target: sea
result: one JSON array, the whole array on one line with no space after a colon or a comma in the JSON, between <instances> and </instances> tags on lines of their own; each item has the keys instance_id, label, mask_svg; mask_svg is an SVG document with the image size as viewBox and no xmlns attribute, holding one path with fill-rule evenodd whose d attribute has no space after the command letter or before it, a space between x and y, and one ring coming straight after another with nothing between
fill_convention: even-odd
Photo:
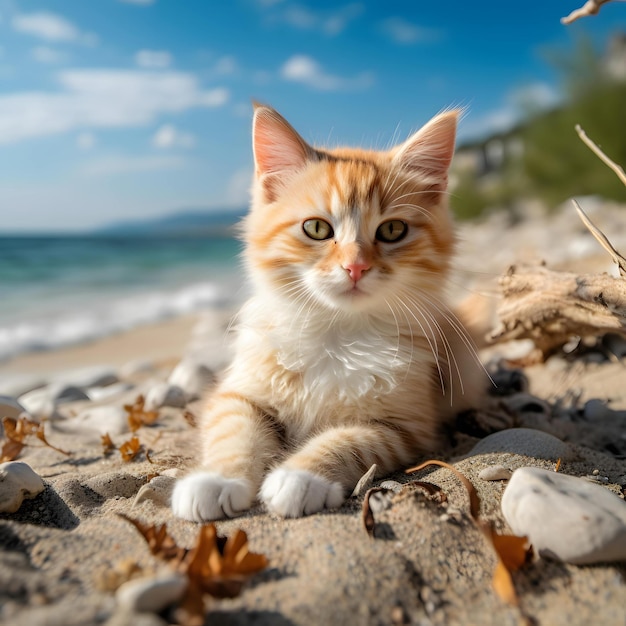
<instances>
[{"instance_id":1,"label":"sea","mask_svg":"<svg viewBox=\"0 0 626 626\"><path fill-rule=\"evenodd\" d=\"M246 292L242 275L239 240L228 236L73 235L69 236L0 236L0 362L23 353L52 349L88 341L161 320L217 307L233 307L243 300Z\"/></svg>"}]
</instances>

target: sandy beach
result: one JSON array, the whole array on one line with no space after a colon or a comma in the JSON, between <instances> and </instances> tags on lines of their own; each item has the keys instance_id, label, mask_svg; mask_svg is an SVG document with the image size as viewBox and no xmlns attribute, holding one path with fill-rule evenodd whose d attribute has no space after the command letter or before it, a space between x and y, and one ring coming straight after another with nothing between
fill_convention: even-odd
<instances>
[{"instance_id":1,"label":"sandy beach","mask_svg":"<svg viewBox=\"0 0 626 626\"><path fill-rule=\"evenodd\" d=\"M199 527L174 518L167 503L174 480L190 466L195 443L193 416L201 412L201 396L228 361L227 325L234 311L216 309L137 328L87 343L52 351L25 354L0 364L0 392L6 413L12 398L25 408L35 421L44 420L46 440L65 455L33 437L15 460L26 462L43 481L43 489L13 512L0 513L0 622L9 625L156 625L174 623L176 601L148 612L125 600L117 588L131 578L153 580L171 570L151 552L136 529L118 514L166 527L179 546L193 547ZM302 519L284 520L271 517L259 506L240 518L217 522L218 533L228 536L241 528L247 533L251 551L266 555L269 566L251 578L239 597L227 599L206 598L206 624L314 625L319 624L543 624L626 624L626 562L578 565L537 557L512 575L520 606L507 604L491 586L496 554L471 518L466 491L448 470L439 467L413 475L393 474L387 504L375 513L376 531L369 537L362 519L363 492L351 498L339 509ZM484 479L481 471L496 465L510 472L522 467L538 467L559 473L585 478L623 500L626 483L626 344L615 339L612 355L598 346L517 370L518 383L491 397L484 412L460 418L451 434L449 446L435 457L451 463L471 480L481 500L480 516L502 532L510 530L499 505L508 481ZM452 284L459 301L469 292L496 301L496 279L514 262L544 259L551 268L573 271L613 271L610 261L567 206L548 218L536 212L514 226L499 216L461 227L460 262ZM599 204L589 212L619 250L626 252L625 207ZM122 406L132 404L140 394L146 399L146 409L159 412L155 420L132 433ZM500 359L517 357L520 345L488 347L481 354L491 370L512 378ZM117 448L135 434L143 448L133 460L125 461L117 449L106 455L100 439L107 432ZM418 478L442 489L447 501L436 502L407 482ZM523 439L492 439L511 428L532 430ZM531 432L559 439L552 448Z\"/></svg>"}]
</instances>

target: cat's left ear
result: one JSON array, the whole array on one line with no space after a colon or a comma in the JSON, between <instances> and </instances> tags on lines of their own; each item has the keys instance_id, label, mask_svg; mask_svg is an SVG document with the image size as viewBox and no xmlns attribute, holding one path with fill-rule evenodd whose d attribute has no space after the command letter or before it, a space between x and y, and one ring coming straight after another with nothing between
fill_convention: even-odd
<instances>
[{"instance_id":1,"label":"cat's left ear","mask_svg":"<svg viewBox=\"0 0 626 626\"><path fill-rule=\"evenodd\" d=\"M461 111L452 110L437 115L418 131L402 144L393 150L393 160L404 169L418 176L426 183L445 188L447 184L447 175L454 151L457 121Z\"/></svg>"}]
</instances>

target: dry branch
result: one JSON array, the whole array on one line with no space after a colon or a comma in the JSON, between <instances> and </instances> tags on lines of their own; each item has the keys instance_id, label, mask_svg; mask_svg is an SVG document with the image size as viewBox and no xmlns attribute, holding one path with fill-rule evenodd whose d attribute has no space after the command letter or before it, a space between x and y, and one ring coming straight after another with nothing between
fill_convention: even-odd
<instances>
[{"instance_id":1,"label":"dry branch","mask_svg":"<svg viewBox=\"0 0 626 626\"><path fill-rule=\"evenodd\" d=\"M597 14L602 6L612 0L589 0L581 7L573 11L567 16L561 19L561 23L565 25L570 24L580 18Z\"/></svg>"},{"instance_id":2,"label":"dry branch","mask_svg":"<svg viewBox=\"0 0 626 626\"><path fill-rule=\"evenodd\" d=\"M572 273L552 271L544 267L519 266L510 268L509 272L499 280L504 295L498 313L500 324L492 333L490 339L495 342L523 339L532 339L537 349L536 358L543 360L567 343L572 336L596 336L610 332L626 334L626 281L604 274L576 275Z\"/></svg>"},{"instance_id":3,"label":"dry branch","mask_svg":"<svg viewBox=\"0 0 626 626\"><path fill-rule=\"evenodd\" d=\"M580 125L576 124L575 128L581 140L605 163L608 167L614 171L624 185L626 185L626 174L621 166L620 166L612 160L599 148L597 144L590 139Z\"/></svg>"}]
</instances>

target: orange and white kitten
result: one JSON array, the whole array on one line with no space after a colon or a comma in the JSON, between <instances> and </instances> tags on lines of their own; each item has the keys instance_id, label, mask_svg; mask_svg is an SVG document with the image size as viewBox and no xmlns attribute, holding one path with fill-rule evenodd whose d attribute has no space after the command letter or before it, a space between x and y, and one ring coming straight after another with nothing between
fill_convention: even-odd
<instances>
[{"instance_id":1,"label":"orange and white kitten","mask_svg":"<svg viewBox=\"0 0 626 626\"><path fill-rule=\"evenodd\" d=\"M438 115L401 145L383 152L344 148L327 150L310 147L276 110L258 105L254 111L253 146L256 169L251 210L244 223L245 261L255 294L239 313L234 361L206 405L199 432L202 454L200 469L178 482L172 496L173 513L188 520L203 521L241 514L259 498L270 512L290 518L340 506L363 473L374 463L380 476L411 464L419 452L434 449L440 442L440 429L447 416L474 400L482 383L469 336L446 304L445 291L455 240L446 198L447 175L454 148L457 111Z\"/></svg>"}]
</instances>

